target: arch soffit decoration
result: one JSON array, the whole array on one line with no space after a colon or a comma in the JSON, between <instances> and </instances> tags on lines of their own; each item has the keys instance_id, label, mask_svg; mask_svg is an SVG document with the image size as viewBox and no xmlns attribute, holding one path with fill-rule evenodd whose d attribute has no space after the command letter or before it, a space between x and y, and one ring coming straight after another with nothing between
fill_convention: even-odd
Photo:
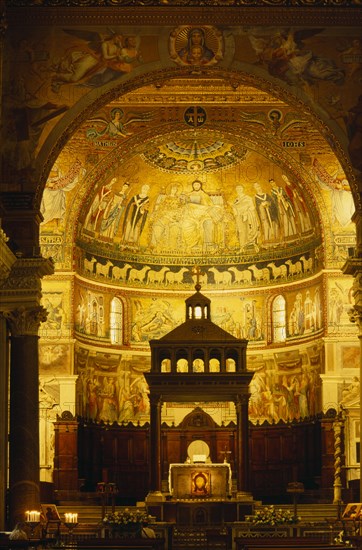
<instances>
[{"instance_id":1,"label":"arch soffit decoration","mask_svg":"<svg viewBox=\"0 0 362 550\"><path fill-rule=\"evenodd\" d=\"M106 86L102 95L91 92L71 108L49 135L40 151L37 161L39 170L42 174L37 195L39 201L47 176L56 159L64 151L85 122L101 109L124 98L150 86L162 85L170 79L190 78L189 68L167 68L151 70L148 66L135 69L134 73L121 79L122 84ZM228 83L232 82L235 89L248 86L260 92L262 90L275 100L284 103L285 107L297 109L320 137L322 144L331 151L330 143L333 143L333 153L345 172L352 177L351 187L352 193L355 187L352 170L344 152L345 148L345 137L336 127L336 133L332 132L326 113L314 111L306 95L303 102L292 94L285 85L252 74L246 73L243 65L243 71L235 72L235 66L239 63L234 63L233 70L213 67L207 71L207 79L216 78ZM313 214L321 233L325 236L331 235L330 221L319 186L310 176L307 170L302 170L294 158L286 154L282 157L274 143L264 141L268 157L273 159L278 158L278 165L294 175L300 186L308 196L308 201L314 210ZM101 170L88 173L86 178L78 188L78 195L66 215L68 230L74 245L85 202L87 208L90 203L90 198L102 180L107 162L105 157ZM160 139L168 131L178 131L173 123L168 129L165 125L137 134L121 144L109 157L108 162L112 165L114 154L121 150L124 161L131 157L132 151L142 146L140 141ZM239 137L247 141L249 146L255 147L261 136L241 124L224 128L224 134L232 136L238 131ZM220 130L211 125L210 130ZM329 243L324 242L326 248ZM47 159L42 166L45 157Z\"/></svg>"},{"instance_id":2,"label":"arch soffit decoration","mask_svg":"<svg viewBox=\"0 0 362 550\"><path fill-rule=\"evenodd\" d=\"M168 80L182 78L189 79L191 75L189 67L177 67L165 65L162 69L154 68L155 63L135 68L131 74L122 76L121 82L111 82L100 89L95 89L84 96L68 110L48 135L37 156L34 167L34 171L38 184L35 201L40 204L42 194L50 172L56 160L85 122L94 115L102 108L115 101L121 101L122 97L148 86L163 86ZM232 83L234 87L245 86L265 91L272 97L284 102L287 107L291 107L302 113L320 135L323 141L327 143L328 138L333 142L334 153L347 176L356 202L358 198L357 189L354 173L347 156L347 138L340 128L320 106L311 104L310 98L301 90L297 90L300 97L296 97L286 84L281 81L276 81L265 74L257 76L258 68L252 67L253 73L247 72L247 65L239 62L233 62L232 70L214 66L203 71L206 75L206 80L210 78L217 78ZM313 193L318 189L315 185Z\"/></svg>"}]
</instances>

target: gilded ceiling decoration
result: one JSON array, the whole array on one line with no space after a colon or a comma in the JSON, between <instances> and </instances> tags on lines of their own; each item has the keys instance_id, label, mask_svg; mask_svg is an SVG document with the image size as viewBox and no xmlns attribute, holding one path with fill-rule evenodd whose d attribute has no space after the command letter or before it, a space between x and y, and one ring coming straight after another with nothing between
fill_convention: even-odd
<instances>
[{"instance_id":1,"label":"gilded ceiling decoration","mask_svg":"<svg viewBox=\"0 0 362 550\"><path fill-rule=\"evenodd\" d=\"M325 7L358 7L359 3L354 0L329 0L328 3L324 0L6 0L6 5L16 7L42 6L55 7L59 7L63 6L70 7L105 7L146 6L156 6L163 7L170 6L175 7L182 6L199 7L197 6L213 7L221 6L230 7L297 7Z\"/></svg>"},{"instance_id":2,"label":"gilded ceiling decoration","mask_svg":"<svg viewBox=\"0 0 362 550\"><path fill-rule=\"evenodd\" d=\"M236 148L233 143L227 142L221 133L210 131L202 134L190 132L188 133L178 133L176 139L168 142L163 139L160 145L151 146L143 155L146 161L161 170L177 174L204 173L213 172L228 168L237 163L245 159L247 149L240 144Z\"/></svg>"}]
</instances>

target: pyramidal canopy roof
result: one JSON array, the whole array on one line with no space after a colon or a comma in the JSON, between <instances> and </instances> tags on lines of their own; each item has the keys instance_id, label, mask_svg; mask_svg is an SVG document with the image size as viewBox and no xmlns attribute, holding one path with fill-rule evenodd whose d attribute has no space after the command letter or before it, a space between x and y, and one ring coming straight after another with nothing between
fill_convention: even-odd
<instances>
[{"instance_id":1,"label":"pyramidal canopy roof","mask_svg":"<svg viewBox=\"0 0 362 550\"><path fill-rule=\"evenodd\" d=\"M196 293L185 300L186 308L186 321L159 339L160 342L167 342L172 341L183 342L198 341L202 342L213 341L224 342L226 341L235 342L240 340L211 321L211 315L210 308L211 300L205 296L200 291L200 285L195 285ZM200 318L196 315L196 311L200 312Z\"/></svg>"},{"instance_id":2,"label":"pyramidal canopy roof","mask_svg":"<svg viewBox=\"0 0 362 550\"><path fill-rule=\"evenodd\" d=\"M159 339L160 342L167 341L175 341L179 342L183 341L187 342L192 341L200 341L204 342L211 341L219 341L224 342L226 341L235 342L240 340L209 320L199 320L191 319L193 320L188 320L174 329L170 332Z\"/></svg>"}]
</instances>

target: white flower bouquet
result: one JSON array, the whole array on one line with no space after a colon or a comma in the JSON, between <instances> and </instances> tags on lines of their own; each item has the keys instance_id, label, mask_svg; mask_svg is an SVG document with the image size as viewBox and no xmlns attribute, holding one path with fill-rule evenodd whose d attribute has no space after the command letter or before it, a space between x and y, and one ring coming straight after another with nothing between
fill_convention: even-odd
<instances>
[{"instance_id":1,"label":"white flower bouquet","mask_svg":"<svg viewBox=\"0 0 362 550\"><path fill-rule=\"evenodd\" d=\"M276 508L272 505L256 510L254 515L250 517L251 524L258 525L275 526L283 524L292 524L301 519L299 518L295 518L290 510L284 510L280 508Z\"/></svg>"}]
</instances>

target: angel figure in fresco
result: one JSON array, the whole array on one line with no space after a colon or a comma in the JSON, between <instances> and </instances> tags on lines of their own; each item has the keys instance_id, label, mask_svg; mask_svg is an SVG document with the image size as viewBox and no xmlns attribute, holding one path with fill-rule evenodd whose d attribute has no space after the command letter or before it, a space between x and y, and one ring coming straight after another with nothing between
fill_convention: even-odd
<instances>
[{"instance_id":1,"label":"angel figure in fresco","mask_svg":"<svg viewBox=\"0 0 362 550\"><path fill-rule=\"evenodd\" d=\"M269 35L258 35L256 31L249 34L248 37L260 64L266 64L270 75L281 79L292 85L297 85L301 83L306 84L314 83L316 81L331 81L336 84L344 83L345 73L342 69L338 68L333 60L318 56L304 46L304 41L316 35L321 33L324 29L301 29L297 31L288 28L286 29L277 29Z\"/></svg>"},{"instance_id":2,"label":"angel figure in fresco","mask_svg":"<svg viewBox=\"0 0 362 550\"><path fill-rule=\"evenodd\" d=\"M343 173L336 171L332 176L327 172L322 164L321 164L316 157L313 161L313 166L316 178L324 189L328 190L330 192L332 204L332 222L338 222L342 227L346 227L350 223L355 210L353 198L349 184Z\"/></svg>"},{"instance_id":3,"label":"angel figure in fresco","mask_svg":"<svg viewBox=\"0 0 362 550\"><path fill-rule=\"evenodd\" d=\"M80 45L70 47L64 54L61 59L53 65L54 75L52 79L52 90L57 93L63 84L81 84L87 87L96 87L101 86L117 78L122 74L129 73L136 62L142 62L139 46L139 37L124 37L121 33L109 29L107 36L92 31L77 29L64 29L64 32L81 40Z\"/></svg>"},{"instance_id":4,"label":"angel figure in fresco","mask_svg":"<svg viewBox=\"0 0 362 550\"><path fill-rule=\"evenodd\" d=\"M148 112L140 113L129 113L125 115L123 110L117 107L112 109L110 113L110 120L101 117L92 119L90 119L90 122L100 125L102 128L99 130L93 127L88 129L85 136L90 140L94 140L101 137L112 137L110 138L126 137L132 134L126 130L126 127L134 122L147 122L153 118L153 113Z\"/></svg>"},{"instance_id":5,"label":"angel figure in fresco","mask_svg":"<svg viewBox=\"0 0 362 550\"><path fill-rule=\"evenodd\" d=\"M359 398L360 394L360 382L358 377L354 376L351 383L347 386L344 384L342 391L342 396L340 401L340 405L343 405L356 399Z\"/></svg>"},{"instance_id":6,"label":"angel figure in fresco","mask_svg":"<svg viewBox=\"0 0 362 550\"><path fill-rule=\"evenodd\" d=\"M290 111L283 115L280 110L273 109L267 113L260 111L250 113L248 112L241 112L239 116L242 122L247 126L251 126L258 125L267 131L271 131L273 135L279 135L281 138L285 132L294 125L298 125L307 121L302 117L300 113Z\"/></svg>"},{"instance_id":7,"label":"angel figure in fresco","mask_svg":"<svg viewBox=\"0 0 362 550\"><path fill-rule=\"evenodd\" d=\"M65 214L66 208L66 193L72 190L76 185L84 173L81 162L77 158L66 173L62 174L58 169L54 167L47 182L47 184L44 190L40 210L43 217L43 225L53 220L55 220L58 230L58 227Z\"/></svg>"}]
</instances>

